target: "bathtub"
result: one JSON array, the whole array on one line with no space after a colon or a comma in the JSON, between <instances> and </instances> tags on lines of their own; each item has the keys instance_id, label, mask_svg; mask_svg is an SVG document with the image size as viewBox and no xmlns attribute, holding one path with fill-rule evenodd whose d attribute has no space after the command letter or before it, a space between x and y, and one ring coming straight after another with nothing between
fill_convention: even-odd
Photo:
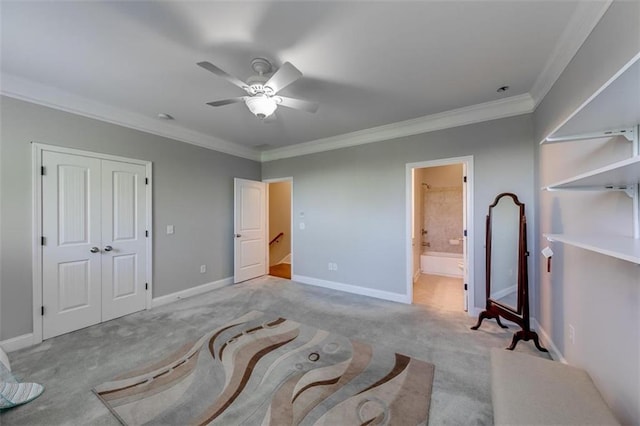
<instances>
[{"instance_id":1,"label":"bathtub","mask_svg":"<svg viewBox=\"0 0 640 426\"><path fill-rule=\"evenodd\" d=\"M451 253L430 251L426 251L420 255L420 268L422 273L452 277L463 278L463 255L458 253Z\"/></svg>"}]
</instances>

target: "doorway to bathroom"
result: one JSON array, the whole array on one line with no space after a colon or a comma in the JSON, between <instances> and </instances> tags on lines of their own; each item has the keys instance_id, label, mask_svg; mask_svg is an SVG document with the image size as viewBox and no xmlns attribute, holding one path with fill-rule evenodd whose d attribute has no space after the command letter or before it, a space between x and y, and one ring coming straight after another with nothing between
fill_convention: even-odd
<instances>
[{"instance_id":1,"label":"doorway to bathroom","mask_svg":"<svg viewBox=\"0 0 640 426\"><path fill-rule=\"evenodd\" d=\"M473 292L469 261L471 257L469 239L471 234L470 223L471 193L472 157L450 159L407 164L410 197L409 210L410 251L409 260L410 265L407 289L413 303L448 311L468 311Z\"/></svg>"},{"instance_id":2,"label":"doorway to bathroom","mask_svg":"<svg viewBox=\"0 0 640 426\"><path fill-rule=\"evenodd\" d=\"M267 181L268 193L268 252L269 275L287 279L291 279L292 275L292 228L291 224L292 210L292 178L284 178L286 179L271 180Z\"/></svg>"}]
</instances>

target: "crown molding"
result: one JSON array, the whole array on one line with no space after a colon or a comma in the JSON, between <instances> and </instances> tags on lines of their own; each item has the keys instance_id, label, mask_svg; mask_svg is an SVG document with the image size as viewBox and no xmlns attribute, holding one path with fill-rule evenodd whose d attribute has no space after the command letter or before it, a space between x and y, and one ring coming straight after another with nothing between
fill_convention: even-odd
<instances>
[{"instance_id":1,"label":"crown molding","mask_svg":"<svg viewBox=\"0 0 640 426\"><path fill-rule=\"evenodd\" d=\"M239 157L260 161L260 152L240 145L152 118L104 104L49 86L44 85L13 75L2 73L0 93L5 96L29 102L98 120L149 133L217 151Z\"/></svg>"},{"instance_id":2,"label":"crown molding","mask_svg":"<svg viewBox=\"0 0 640 426\"><path fill-rule=\"evenodd\" d=\"M613 2L613 0L606 0L602 1L581 1L573 14L554 49L545 66L534 83L530 92L536 106L540 103L552 87L578 51L589 35Z\"/></svg>"},{"instance_id":3,"label":"crown molding","mask_svg":"<svg viewBox=\"0 0 640 426\"><path fill-rule=\"evenodd\" d=\"M270 161L360 145L424 133L486 121L520 115L533 112L534 108L534 102L530 95L524 94L452 110L413 119L330 137L274 149L262 152L262 162Z\"/></svg>"}]
</instances>

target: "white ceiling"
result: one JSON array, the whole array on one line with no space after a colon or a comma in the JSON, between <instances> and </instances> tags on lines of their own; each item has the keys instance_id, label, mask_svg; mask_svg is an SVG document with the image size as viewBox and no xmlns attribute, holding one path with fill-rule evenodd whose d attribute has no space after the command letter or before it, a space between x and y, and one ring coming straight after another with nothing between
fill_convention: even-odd
<instances>
[{"instance_id":1,"label":"white ceiling","mask_svg":"<svg viewBox=\"0 0 640 426\"><path fill-rule=\"evenodd\" d=\"M2 35L1 53L2 93L241 155L251 157L253 150L285 149L291 145L328 138L466 107L504 99L529 100L532 108L546 92L609 5L609 1L435 1L229 2L141 1L49 2L1 1ZM213 109L205 102L244 95L240 89L195 65L200 61L209 61L243 80L252 74L249 61L255 57L266 57L278 65L289 60L305 75L280 94L321 102L316 114L279 107L276 123L261 123L242 103ZM170 123L156 118L157 113L167 113L176 118ZM503 84L511 87L505 95L495 92Z\"/></svg>"}]
</instances>

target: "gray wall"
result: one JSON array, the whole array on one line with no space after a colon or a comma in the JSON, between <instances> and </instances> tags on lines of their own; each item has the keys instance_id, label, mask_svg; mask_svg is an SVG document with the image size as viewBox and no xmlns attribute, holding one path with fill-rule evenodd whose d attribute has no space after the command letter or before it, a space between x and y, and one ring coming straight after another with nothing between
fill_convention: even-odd
<instances>
[{"instance_id":1,"label":"gray wall","mask_svg":"<svg viewBox=\"0 0 640 426\"><path fill-rule=\"evenodd\" d=\"M474 208L475 231L471 236L475 251L475 306L484 306L484 227L488 206L499 192L515 192L527 206L527 215L533 216L534 182L534 158L535 144L532 139L531 115L514 117L354 147L263 163L263 179L293 176L294 200L293 273L298 275L402 294L406 293L405 212L405 165L409 163L470 155L474 156L475 181ZM337 262L338 271L328 271L327 262ZM300 221L305 221L306 230L299 230ZM534 229L529 229L529 239L533 242ZM530 267L532 277L536 268Z\"/></svg>"},{"instance_id":2,"label":"gray wall","mask_svg":"<svg viewBox=\"0 0 640 426\"><path fill-rule=\"evenodd\" d=\"M537 318L566 360L587 370L622 424L640 424L640 269L638 265L566 245L553 243L552 273L546 273L546 262L540 264L539 304ZM640 51L640 2L614 2L536 111L534 116L536 140L542 139L635 55ZM539 196L539 245L550 244L542 238L542 233L596 233L631 236L631 200L623 194L570 192L552 193L543 192ZM630 144L619 139L580 141L540 146L539 151L539 185L543 186L628 157L631 153ZM568 337L569 324L575 328L575 343L571 343ZM628 93L640 100L640 93Z\"/></svg>"},{"instance_id":3,"label":"gray wall","mask_svg":"<svg viewBox=\"0 0 640 426\"><path fill-rule=\"evenodd\" d=\"M145 160L153 162L154 283L153 296L157 297L228 277L233 274L232 240L233 226L233 177L260 180L260 163L134 130L9 98L2 96L0 106L2 125L0 136L1 146L1 198L0 213L1 221L0 300L0 341L32 332L32 285L31 262L32 257L31 146L32 141ZM169 223L175 225L175 234L166 236L166 227ZM199 268L201 264L207 264L207 272L200 275Z\"/></svg>"}]
</instances>

